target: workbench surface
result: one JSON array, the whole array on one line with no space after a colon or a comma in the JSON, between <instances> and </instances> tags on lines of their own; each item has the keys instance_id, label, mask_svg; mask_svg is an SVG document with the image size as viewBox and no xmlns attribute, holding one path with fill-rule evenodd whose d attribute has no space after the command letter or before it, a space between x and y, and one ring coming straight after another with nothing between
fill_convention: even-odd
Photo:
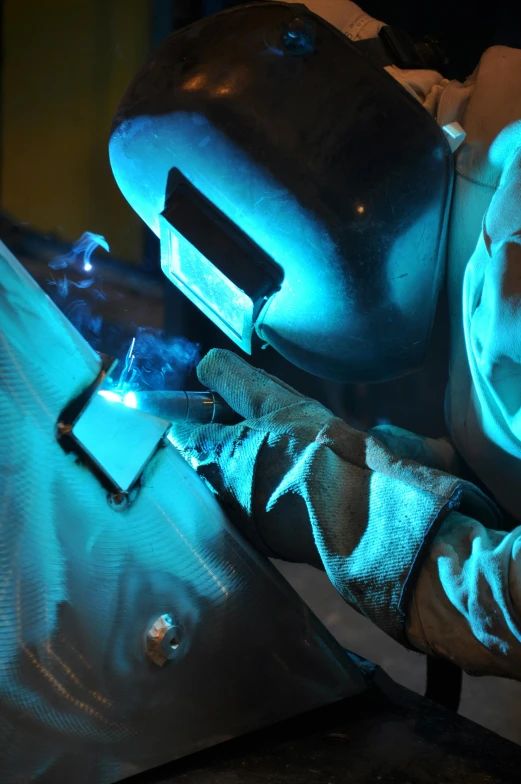
<instances>
[{"instance_id":1,"label":"workbench surface","mask_svg":"<svg viewBox=\"0 0 521 784\"><path fill-rule=\"evenodd\" d=\"M431 702L395 684L378 670L367 692L290 721L233 741L127 780L126 784L485 784L521 782L521 748L470 721L443 709Z\"/></svg>"}]
</instances>

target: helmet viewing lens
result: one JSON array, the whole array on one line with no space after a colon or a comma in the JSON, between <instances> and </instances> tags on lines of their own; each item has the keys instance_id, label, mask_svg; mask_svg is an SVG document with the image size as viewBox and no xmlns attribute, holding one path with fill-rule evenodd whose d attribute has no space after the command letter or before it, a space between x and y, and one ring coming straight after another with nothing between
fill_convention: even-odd
<instances>
[{"instance_id":1,"label":"helmet viewing lens","mask_svg":"<svg viewBox=\"0 0 521 784\"><path fill-rule=\"evenodd\" d=\"M282 269L235 224L219 210L176 170L172 170L168 183L166 204L160 218L161 264L164 273L177 287L229 337L246 352L250 354L254 324L262 307L270 296L280 289L283 277Z\"/></svg>"},{"instance_id":2,"label":"helmet viewing lens","mask_svg":"<svg viewBox=\"0 0 521 784\"><path fill-rule=\"evenodd\" d=\"M253 316L254 304L250 297L236 286L200 252L178 232L163 223L161 229L161 265L164 273L185 295L238 345L251 354L251 340L253 328Z\"/></svg>"}]
</instances>

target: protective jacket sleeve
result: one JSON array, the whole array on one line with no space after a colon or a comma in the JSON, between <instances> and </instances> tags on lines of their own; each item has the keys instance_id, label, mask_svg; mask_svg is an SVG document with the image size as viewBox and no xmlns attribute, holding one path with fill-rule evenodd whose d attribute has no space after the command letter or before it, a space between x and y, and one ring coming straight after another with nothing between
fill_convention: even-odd
<instances>
[{"instance_id":1,"label":"protective jacket sleeve","mask_svg":"<svg viewBox=\"0 0 521 784\"><path fill-rule=\"evenodd\" d=\"M476 521L454 511L446 519L439 530L429 551L416 585L408 614L407 631L409 642L420 651L450 659L472 675L496 675L521 680L521 526L510 532L492 531Z\"/></svg>"},{"instance_id":2,"label":"protective jacket sleeve","mask_svg":"<svg viewBox=\"0 0 521 784\"><path fill-rule=\"evenodd\" d=\"M454 352L460 364L453 363L448 399L449 422L453 438L466 460L514 520L521 520L519 493L521 475L521 121L510 125L497 137L489 155L504 168L501 180L484 218L480 240L464 271L462 287L462 330L465 351ZM450 658L473 674L495 674L521 679L521 526L505 532L489 530L474 520L458 515L450 515L437 533L418 580L408 622L408 638L418 648Z\"/></svg>"},{"instance_id":3,"label":"protective jacket sleeve","mask_svg":"<svg viewBox=\"0 0 521 784\"><path fill-rule=\"evenodd\" d=\"M411 593L405 627L408 643L417 650L451 660L472 675L495 675L521 680L521 526L504 532L500 520L494 529L472 517L453 509L442 522L425 553L421 568ZM458 458L449 440L420 439L417 435L390 425L373 428L371 433L398 458L405 460L412 459L453 472L459 471Z\"/></svg>"},{"instance_id":4,"label":"protective jacket sleeve","mask_svg":"<svg viewBox=\"0 0 521 784\"><path fill-rule=\"evenodd\" d=\"M317 402L303 396L229 352L216 349L207 355L197 370L201 383L222 395L245 420L238 425L176 425L172 436L179 449L213 490L231 518L260 550L268 555L323 566L336 589L355 608L400 642L406 645L405 619L418 571L439 527L451 510L458 509L489 526L497 522L495 509L476 487L449 474L396 455L374 436L353 429Z\"/></svg>"}]
</instances>

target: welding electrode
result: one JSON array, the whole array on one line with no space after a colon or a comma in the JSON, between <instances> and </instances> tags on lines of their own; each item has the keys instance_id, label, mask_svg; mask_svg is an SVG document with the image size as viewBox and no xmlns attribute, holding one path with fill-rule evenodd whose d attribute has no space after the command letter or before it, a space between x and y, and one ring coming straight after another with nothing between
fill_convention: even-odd
<instances>
[{"instance_id":1,"label":"welding electrode","mask_svg":"<svg viewBox=\"0 0 521 784\"><path fill-rule=\"evenodd\" d=\"M235 424L243 419L218 395L210 391L137 391L132 393L135 397L135 408L173 422L191 422L205 424L215 422L223 424Z\"/></svg>"}]
</instances>

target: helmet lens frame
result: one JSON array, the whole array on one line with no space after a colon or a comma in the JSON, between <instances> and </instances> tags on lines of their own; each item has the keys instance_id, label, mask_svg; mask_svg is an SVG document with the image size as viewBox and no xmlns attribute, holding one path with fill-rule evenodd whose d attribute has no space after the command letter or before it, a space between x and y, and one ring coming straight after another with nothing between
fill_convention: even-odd
<instances>
[{"instance_id":1,"label":"helmet lens frame","mask_svg":"<svg viewBox=\"0 0 521 784\"><path fill-rule=\"evenodd\" d=\"M267 300L281 288L284 272L250 237L195 188L176 168L169 175L164 209L160 217L161 267L166 276L173 283L234 342L251 355L254 324Z\"/></svg>"}]
</instances>

